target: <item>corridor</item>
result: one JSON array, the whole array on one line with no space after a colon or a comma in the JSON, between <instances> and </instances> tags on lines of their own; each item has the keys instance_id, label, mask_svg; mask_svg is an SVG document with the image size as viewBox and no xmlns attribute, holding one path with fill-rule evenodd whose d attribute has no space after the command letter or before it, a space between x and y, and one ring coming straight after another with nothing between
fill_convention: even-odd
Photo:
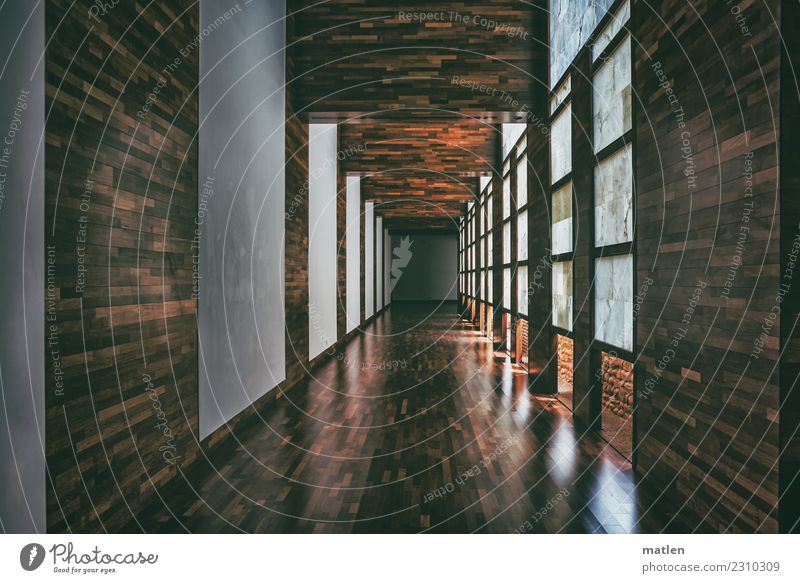
<instances>
[{"instance_id":1,"label":"corridor","mask_svg":"<svg viewBox=\"0 0 800 583\"><path fill-rule=\"evenodd\" d=\"M800 204L800 90L792 57L800 55L800 3L663 0L470 0L426 3L379 0L167 0L139 2L0 1L0 44L6 42L0 101L6 122L0 154L0 299L0 473L0 531L62 535L84 533L792 533L800 530Z\"/></svg>"},{"instance_id":2,"label":"corridor","mask_svg":"<svg viewBox=\"0 0 800 583\"><path fill-rule=\"evenodd\" d=\"M395 303L312 374L313 378L288 392L268 414L237 435L240 442L217 452L194 470L168 498L179 503L152 505L127 530L154 532L356 532L535 533L640 532L635 488L629 464L593 432L576 430L567 408L554 398L535 398L526 388L527 373L512 363L505 353L492 351L492 342L457 315L454 303Z\"/></svg>"}]
</instances>

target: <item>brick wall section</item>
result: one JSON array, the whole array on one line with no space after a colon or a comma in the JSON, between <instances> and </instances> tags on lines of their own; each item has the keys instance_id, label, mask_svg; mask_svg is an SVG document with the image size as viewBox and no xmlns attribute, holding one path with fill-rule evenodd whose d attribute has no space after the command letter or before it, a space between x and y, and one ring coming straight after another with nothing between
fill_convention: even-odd
<instances>
[{"instance_id":1,"label":"brick wall section","mask_svg":"<svg viewBox=\"0 0 800 583\"><path fill-rule=\"evenodd\" d=\"M568 391L572 391L573 383L573 342L569 337L557 334L556 339L558 366L558 388L559 392Z\"/></svg>"},{"instance_id":2,"label":"brick wall section","mask_svg":"<svg viewBox=\"0 0 800 583\"><path fill-rule=\"evenodd\" d=\"M625 420L631 416L633 407L633 364L627 361L603 352L601 362L602 405L604 412L610 412Z\"/></svg>"}]
</instances>

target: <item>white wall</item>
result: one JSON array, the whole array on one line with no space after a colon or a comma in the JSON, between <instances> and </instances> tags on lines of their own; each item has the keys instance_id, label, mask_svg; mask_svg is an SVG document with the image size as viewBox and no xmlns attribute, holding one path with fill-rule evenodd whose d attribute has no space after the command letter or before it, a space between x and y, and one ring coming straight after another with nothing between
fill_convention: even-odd
<instances>
[{"instance_id":1,"label":"white wall","mask_svg":"<svg viewBox=\"0 0 800 583\"><path fill-rule=\"evenodd\" d=\"M44 444L45 324L58 326L57 322L45 321L44 307L48 297L57 296L59 283L54 270L45 274L44 137L45 96L43 62L39 60L45 49L44 5L26 0L11 0L0 4L0 54L8 58L0 73L0 153L3 157L0 173L0 262L6 274L0 281L0 416L3 425L0 438L0 530L9 533L45 532L45 467ZM55 387L52 353L47 350L49 387ZM65 245L54 249L56 253L75 253ZM54 287L46 289L51 280Z\"/></svg>"},{"instance_id":2,"label":"white wall","mask_svg":"<svg viewBox=\"0 0 800 583\"><path fill-rule=\"evenodd\" d=\"M369 318L373 316L375 312L374 281L375 273L374 256L375 258L374 239L374 202L365 202L365 318Z\"/></svg>"},{"instance_id":3,"label":"white wall","mask_svg":"<svg viewBox=\"0 0 800 583\"><path fill-rule=\"evenodd\" d=\"M346 218L347 222L346 229L346 282L347 332L353 331L360 323L360 311L361 307L360 296L360 269L361 262L360 239L361 232L360 225L361 216L360 211L360 176L346 176Z\"/></svg>"},{"instance_id":4,"label":"white wall","mask_svg":"<svg viewBox=\"0 0 800 583\"><path fill-rule=\"evenodd\" d=\"M284 267L285 199L284 165L285 159L285 4L282 0L266 3L252 3L200 40L199 212L197 234L200 238L200 285L198 310L200 350L199 416L201 439L207 436L285 379ZM200 6L200 27L201 31L231 7L229 0L204 0Z\"/></svg>"},{"instance_id":5,"label":"white wall","mask_svg":"<svg viewBox=\"0 0 800 583\"><path fill-rule=\"evenodd\" d=\"M384 229L383 234L384 261L383 278L384 302L384 306L388 306L391 302L391 268L393 251L391 238L389 234L388 229Z\"/></svg>"},{"instance_id":6,"label":"white wall","mask_svg":"<svg viewBox=\"0 0 800 583\"><path fill-rule=\"evenodd\" d=\"M336 235L337 161L337 124L310 124L309 129L309 358L314 358L336 342L337 334L337 255L338 243Z\"/></svg>"},{"instance_id":7,"label":"white wall","mask_svg":"<svg viewBox=\"0 0 800 583\"><path fill-rule=\"evenodd\" d=\"M376 242L375 260L376 280L376 311L382 310L384 304L383 281L384 283L383 270L384 253L383 250L384 246L383 227L383 222L381 217L377 217L375 222Z\"/></svg>"}]
</instances>

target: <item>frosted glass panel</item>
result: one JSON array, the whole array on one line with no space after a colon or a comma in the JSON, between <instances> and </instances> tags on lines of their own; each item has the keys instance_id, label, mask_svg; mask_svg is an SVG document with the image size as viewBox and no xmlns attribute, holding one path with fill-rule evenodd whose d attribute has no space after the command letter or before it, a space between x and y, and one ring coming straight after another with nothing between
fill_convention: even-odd
<instances>
[{"instance_id":1,"label":"frosted glass panel","mask_svg":"<svg viewBox=\"0 0 800 583\"><path fill-rule=\"evenodd\" d=\"M604 16L614 0L551 0L548 4L549 14L550 48L549 52L550 62L550 84L551 88L556 84L568 68Z\"/></svg>"},{"instance_id":2,"label":"frosted glass panel","mask_svg":"<svg viewBox=\"0 0 800 583\"><path fill-rule=\"evenodd\" d=\"M376 240L375 260L376 284L376 311L381 310L384 304L383 281L384 281L383 272L384 267L383 262L384 258L383 243L383 222L381 217L377 217L375 226Z\"/></svg>"},{"instance_id":3,"label":"frosted glass panel","mask_svg":"<svg viewBox=\"0 0 800 583\"><path fill-rule=\"evenodd\" d=\"M365 285L365 317L369 318L375 314L374 290L374 202L365 202Z\"/></svg>"},{"instance_id":4,"label":"frosted glass panel","mask_svg":"<svg viewBox=\"0 0 800 583\"><path fill-rule=\"evenodd\" d=\"M551 128L551 158L550 163L551 179L551 183L555 183L570 172L572 168L571 159L571 104L568 104L557 117L553 120Z\"/></svg>"},{"instance_id":5,"label":"frosted glass panel","mask_svg":"<svg viewBox=\"0 0 800 583\"><path fill-rule=\"evenodd\" d=\"M597 258L595 262L595 338L599 340L626 350L633 350L633 331L632 272L633 259L632 255Z\"/></svg>"},{"instance_id":6,"label":"frosted glass panel","mask_svg":"<svg viewBox=\"0 0 800 583\"><path fill-rule=\"evenodd\" d=\"M488 197L487 202L487 222L488 228L490 231L493 227L494 218L493 213L493 197Z\"/></svg>"},{"instance_id":7,"label":"frosted glass panel","mask_svg":"<svg viewBox=\"0 0 800 583\"><path fill-rule=\"evenodd\" d=\"M593 81L593 135L594 151L598 152L631 129L631 48L630 37L627 37L600 68L595 73Z\"/></svg>"},{"instance_id":8,"label":"frosted glass panel","mask_svg":"<svg viewBox=\"0 0 800 583\"><path fill-rule=\"evenodd\" d=\"M504 219L508 218L511 214L511 186L510 175L504 179L503 184L503 199L502 204L503 214L502 218Z\"/></svg>"},{"instance_id":9,"label":"frosted glass panel","mask_svg":"<svg viewBox=\"0 0 800 583\"><path fill-rule=\"evenodd\" d=\"M564 81L554 93L553 97L550 102L550 114L552 115L567 98L571 91L571 75L568 75Z\"/></svg>"},{"instance_id":10,"label":"frosted glass panel","mask_svg":"<svg viewBox=\"0 0 800 583\"><path fill-rule=\"evenodd\" d=\"M568 253L572 251L573 244L572 239L572 183L569 182L552 194L552 230L551 234L552 242L552 254L556 254Z\"/></svg>"},{"instance_id":11,"label":"frosted glass panel","mask_svg":"<svg viewBox=\"0 0 800 583\"><path fill-rule=\"evenodd\" d=\"M493 275L491 270L488 275L487 286L487 302L492 303L493 301Z\"/></svg>"},{"instance_id":12,"label":"frosted glass panel","mask_svg":"<svg viewBox=\"0 0 800 583\"><path fill-rule=\"evenodd\" d=\"M522 261L528 259L528 223L527 210L520 213L518 217L517 230L517 252L518 260Z\"/></svg>"},{"instance_id":13,"label":"frosted glass panel","mask_svg":"<svg viewBox=\"0 0 800 583\"><path fill-rule=\"evenodd\" d=\"M572 331L572 308L573 304L572 291L572 261L554 262L552 270L552 301L553 305L552 318L552 324L568 331Z\"/></svg>"},{"instance_id":14,"label":"frosted glass panel","mask_svg":"<svg viewBox=\"0 0 800 583\"><path fill-rule=\"evenodd\" d=\"M391 302L391 293L392 289L391 282L391 267L393 252L391 241L391 237L387 229L384 229L383 233L384 241L384 279L383 283L384 299L384 306L388 306Z\"/></svg>"},{"instance_id":15,"label":"frosted glass panel","mask_svg":"<svg viewBox=\"0 0 800 583\"><path fill-rule=\"evenodd\" d=\"M336 234L337 194L337 124L310 124L309 129L309 238L308 249L309 263L308 267L309 295L309 358L314 358L336 342L337 336L337 238Z\"/></svg>"},{"instance_id":16,"label":"frosted glass panel","mask_svg":"<svg viewBox=\"0 0 800 583\"><path fill-rule=\"evenodd\" d=\"M527 127L527 123L503 123L502 128L503 142L502 155L504 159L506 158Z\"/></svg>"},{"instance_id":17,"label":"frosted glass panel","mask_svg":"<svg viewBox=\"0 0 800 583\"><path fill-rule=\"evenodd\" d=\"M487 238L487 267L493 267L493 236L490 234Z\"/></svg>"},{"instance_id":18,"label":"frosted glass panel","mask_svg":"<svg viewBox=\"0 0 800 583\"><path fill-rule=\"evenodd\" d=\"M595 219L595 243L597 247L632 241L633 223L632 194L632 169L631 146L627 145L595 167L594 175L595 201L594 215Z\"/></svg>"},{"instance_id":19,"label":"frosted glass panel","mask_svg":"<svg viewBox=\"0 0 800 583\"><path fill-rule=\"evenodd\" d=\"M602 53L606 48L611 40L616 36L630 17L630 2L626 1L616 12L612 17L610 21L604 28L597 37L592 47L592 60L595 61Z\"/></svg>"},{"instance_id":20,"label":"frosted glass panel","mask_svg":"<svg viewBox=\"0 0 800 583\"><path fill-rule=\"evenodd\" d=\"M503 229L503 263L510 263L511 259L511 223L509 222L504 224Z\"/></svg>"},{"instance_id":21,"label":"frosted glass panel","mask_svg":"<svg viewBox=\"0 0 800 583\"><path fill-rule=\"evenodd\" d=\"M360 224L361 219L360 208L361 201L360 192L360 176L348 176L346 184L346 295L347 317L347 333L359 326L361 306L360 302L361 254L360 237L361 233Z\"/></svg>"},{"instance_id":22,"label":"frosted glass panel","mask_svg":"<svg viewBox=\"0 0 800 583\"><path fill-rule=\"evenodd\" d=\"M519 313L527 315L528 313L528 296L527 292L528 286L528 266L520 266L517 271L517 301Z\"/></svg>"},{"instance_id":23,"label":"frosted glass panel","mask_svg":"<svg viewBox=\"0 0 800 583\"><path fill-rule=\"evenodd\" d=\"M517 186L517 208L520 208L527 204L528 193L527 192L528 188L527 179L527 155L518 163L516 170Z\"/></svg>"},{"instance_id":24,"label":"frosted glass panel","mask_svg":"<svg viewBox=\"0 0 800 583\"><path fill-rule=\"evenodd\" d=\"M503 271L503 291L502 306L507 309L510 309L511 305L511 272L510 268L505 268Z\"/></svg>"}]
</instances>

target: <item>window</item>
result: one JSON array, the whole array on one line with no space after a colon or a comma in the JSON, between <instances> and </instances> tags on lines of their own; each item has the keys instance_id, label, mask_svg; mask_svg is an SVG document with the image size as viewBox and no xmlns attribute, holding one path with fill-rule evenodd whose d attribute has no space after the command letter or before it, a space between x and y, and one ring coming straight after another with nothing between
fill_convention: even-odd
<instances>
[{"instance_id":1,"label":"window","mask_svg":"<svg viewBox=\"0 0 800 583\"><path fill-rule=\"evenodd\" d=\"M503 226L503 263L506 264L511 262L511 222L506 222Z\"/></svg>"},{"instance_id":2,"label":"window","mask_svg":"<svg viewBox=\"0 0 800 583\"><path fill-rule=\"evenodd\" d=\"M550 224L551 232L551 298L552 306L551 321L556 336L572 331L573 313L573 286L572 273L573 235L572 190L571 135L572 131L571 116L571 80L569 75L562 85L555 90L551 102L552 126L550 147L551 167L551 184L558 184L551 192Z\"/></svg>"},{"instance_id":3,"label":"window","mask_svg":"<svg viewBox=\"0 0 800 583\"><path fill-rule=\"evenodd\" d=\"M552 255L558 255L573 252L572 223L572 183L569 182L552 194L551 225L551 237Z\"/></svg>"},{"instance_id":4,"label":"window","mask_svg":"<svg viewBox=\"0 0 800 583\"><path fill-rule=\"evenodd\" d=\"M599 152L632 128L631 111L631 51L630 36L626 38L601 65L594 74L593 83L593 130L594 152Z\"/></svg>"},{"instance_id":5,"label":"window","mask_svg":"<svg viewBox=\"0 0 800 583\"><path fill-rule=\"evenodd\" d=\"M519 213L518 219L517 238L517 259L520 261L526 261L528 258L528 212L526 210Z\"/></svg>"},{"instance_id":6,"label":"window","mask_svg":"<svg viewBox=\"0 0 800 583\"><path fill-rule=\"evenodd\" d=\"M502 320L505 324L504 332L509 343L507 347L515 361L523 364L527 362L527 328L525 318L528 311L528 187L526 124L503 124L503 152L502 215L501 219L503 276ZM517 334L512 334L509 328L513 321Z\"/></svg>"},{"instance_id":7,"label":"window","mask_svg":"<svg viewBox=\"0 0 800 583\"><path fill-rule=\"evenodd\" d=\"M503 295L502 302L503 308L510 310L511 306L511 268L504 268L503 273Z\"/></svg>"},{"instance_id":8,"label":"window","mask_svg":"<svg viewBox=\"0 0 800 583\"><path fill-rule=\"evenodd\" d=\"M510 175L505 176L503 182L502 204L503 212L503 220L510 218L511 214L511 180Z\"/></svg>"},{"instance_id":9,"label":"window","mask_svg":"<svg viewBox=\"0 0 800 583\"><path fill-rule=\"evenodd\" d=\"M552 318L552 325L569 332L572 332L572 261L561 261L553 264L552 269L552 299L553 303Z\"/></svg>"},{"instance_id":10,"label":"window","mask_svg":"<svg viewBox=\"0 0 800 583\"><path fill-rule=\"evenodd\" d=\"M572 148L571 139L572 128L571 127L571 103L567 103L563 109L551 123L551 158L550 162L551 182L555 183L571 172L572 168L571 159Z\"/></svg>"},{"instance_id":11,"label":"window","mask_svg":"<svg viewBox=\"0 0 800 583\"><path fill-rule=\"evenodd\" d=\"M631 42L628 34L621 39L615 39L622 27L613 20L608 24L618 30L612 34L605 34L603 51L610 51L609 56L597 60L593 78L593 139L598 161L594 169L594 240L595 250L594 273L594 317L595 339L617 348L633 351L633 256L632 251L634 210L631 133ZM626 19L626 8L622 7L618 14Z\"/></svg>"},{"instance_id":12,"label":"window","mask_svg":"<svg viewBox=\"0 0 800 583\"><path fill-rule=\"evenodd\" d=\"M528 268L526 264L518 268L517 277L519 283L518 288L517 302L518 306L518 312L523 315L528 315L528 291L527 287L528 275Z\"/></svg>"},{"instance_id":13,"label":"window","mask_svg":"<svg viewBox=\"0 0 800 583\"><path fill-rule=\"evenodd\" d=\"M632 164L630 143L598 164L594 169L595 206L594 210L595 226L595 246L600 247L620 243L632 241L633 219Z\"/></svg>"},{"instance_id":14,"label":"window","mask_svg":"<svg viewBox=\"0 0 800 583\"><path fill-rule=\"evenodd\" d=\"M516 167L517 193L516 199L518 209L524 208L527 204L527 156L522 156Z\"/></svg>"},{"instance_id":15,"label":"window","mask_svg":"<svg viewBox=\"0 0 800 583\"><path fill-rule=\"evenodd\" d=\"M595 335L596 339L629 351L633 351L633 286L632 282L633 256L628 254L608 257L600 257L595 260Z\"/></svg>"}]
</instances>

